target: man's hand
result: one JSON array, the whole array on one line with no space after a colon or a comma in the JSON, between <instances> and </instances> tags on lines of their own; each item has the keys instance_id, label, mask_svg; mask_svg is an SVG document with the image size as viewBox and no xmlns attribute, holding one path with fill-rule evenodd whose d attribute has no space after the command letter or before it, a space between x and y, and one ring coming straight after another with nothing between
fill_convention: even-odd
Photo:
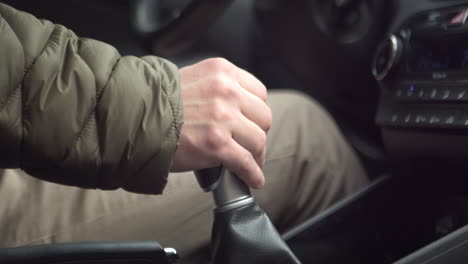
<instances>
[{"instance_id":1,"label":"man's hand","mask_svg":"<svg viewBox=\"0 0 468 264\"><path fill-rule=\"evenodd\" d=\"M265 86L251 74L237 67L224 59L215 58L206 60L184 68L180 70L181 85L184 109L184 124L181 131L178 150L175 155L172 171L176 172L194 170L219 166L223 166L240 177L250 186L254 188L261 188L265 181L263 173L261 169L265 161L266 132L270 129L272 121L271 109L266 105L267 92Z\"/></svg>"}]
</instances>

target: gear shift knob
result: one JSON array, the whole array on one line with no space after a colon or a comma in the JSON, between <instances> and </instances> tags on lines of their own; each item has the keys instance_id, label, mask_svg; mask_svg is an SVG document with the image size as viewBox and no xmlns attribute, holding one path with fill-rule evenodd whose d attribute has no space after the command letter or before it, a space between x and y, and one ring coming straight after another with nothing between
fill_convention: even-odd
<instances>
[{"instance_id":1,"label":"gear shift knob","mask_svg":"<svg viewBox=\"0 0 468 264\"><path fill-rule=\"evenodd\" d=\"M222 167L217 167L213 168L209 168L195 171L195 174L198 182L201 188L206 192L212 191L216 187L221 176L221 173Z\"/></svg>"},{"instance_id":2,"label":"gear shift knob","mask_svg":"<svg viewBox=\"0 0 468 264\"><path fill-rule=\"evenodd\" d=\"M198 181L201 187L206 191L212 191L217 211L224 211L233 209L254 202L255 200L251 195L249 187L244 182L224 168L222 167L216 167L218 168L213 168L201 170L195 172Z\"/></svg>"}]
</instances>

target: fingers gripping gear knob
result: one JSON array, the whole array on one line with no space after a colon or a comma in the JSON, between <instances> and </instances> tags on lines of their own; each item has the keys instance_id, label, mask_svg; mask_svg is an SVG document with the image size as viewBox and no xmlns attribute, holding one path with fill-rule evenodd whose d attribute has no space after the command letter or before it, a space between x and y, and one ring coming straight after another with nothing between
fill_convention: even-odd
<instances>
[{"instance_id":1,"label":"fingers gripping gear knob","mask_svg":"<svg viewBox=\"0 0 468 264\"><path fill-rule=\"evenodd\" d=\"M216 205L215 214L215 218L212 231L212 264L256 263L275 264L299 264L300 262L294 255L287 245L283 240L265 213L258 205L250 194L249 188L234 175L223 169L218 168L206 170L196 172L197 177L204 190L208 190L213 192ZM212 175L218 173L218 178Z\"/></svg>"}]
</instances>

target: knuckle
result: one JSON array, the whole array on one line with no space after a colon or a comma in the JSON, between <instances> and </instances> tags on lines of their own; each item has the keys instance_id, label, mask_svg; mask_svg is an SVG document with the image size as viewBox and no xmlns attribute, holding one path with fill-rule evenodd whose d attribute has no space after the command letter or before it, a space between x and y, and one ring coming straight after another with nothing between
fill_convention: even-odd
<instances>
[{"instance_id":1,"label":"knuckle","mask_svg":"<svg viewBox=\"0 0 468 264\"><path fill-rule=\"evenodd\" d=\"M229 70L232 67L230 62L227 60L223 58L218 57L216 58L211 58L206 60L206 62L211 71L213 71L217 73L221 72L225 72Z\"/></svg>"},{"instance_id":2,"label":"knuckle","mask_svg":"<svg viewBox=\"0 0 468 264\"><path fill-rule=\"evenodd\" d=\"M229 110L221 100L214 100L210 107L209 114L212 120L215 121L222 121L231 120L232 118L232 114Z\"/></svg>"},{"instance_id":3,"label":"knuckle","mask_svg":"<svg viewBox=\"0 0 468 264\"><path fill-rule=\"evenodd\" d=\"M227 143L229 138L223 130L219 128L214 125L210 125L207 130L206 137L206 147L207 147L209 151L214 151L214 152L218 151L224 147Z\"/></svg>"},{"instance_id":4,"label":"knuckle","mask_svg":"<svg viewBox=\"0 0 468 264\"><path fill-rule=\"evenodd\" d=\"M240 100L241 96L241 90L233 83L229 83L229 85L227 85L223 91L223 92L222 96L227 99L236 101Z\"/></svg>"},{"instance_id":5,"label":"knuckle","mask_svg":"<svg viewBox=\"0 0 468 264\"><path fill-rule=\"evenodd\" d=\"M223 94L226 87L229 83L228 78L223 75L225 74L220 74L218 75L217 75L210 80L210 90L213 94L214 96L218 96Z\"/></svg>"},{"instance_id":6,"label":"knuckle","mask_svg":"<svg viewBox=\"0 0 468 264\"><path fill-rule=\"evenodd\" d=\"M231 100L239 100L241 96L241 92L232 80L227 75L223 74L219 74L214 77L211 81L210 88L211 86L210 90L213 94L213 96Z\"/></svg>"}]
</instances>

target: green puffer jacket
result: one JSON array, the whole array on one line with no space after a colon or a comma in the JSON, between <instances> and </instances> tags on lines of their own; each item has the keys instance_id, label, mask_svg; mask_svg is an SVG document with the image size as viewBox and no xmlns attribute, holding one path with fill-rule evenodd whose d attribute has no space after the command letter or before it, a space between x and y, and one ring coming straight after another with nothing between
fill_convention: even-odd
<instances>
[{"instance_id":1,"label":"green puffer jacket","mask_svg":"<svg viewBox=\"0 0 468 264\"><path fill-rule=\"evenodd\" d=\"M123 57L112 47L99 41L77 37L73 32L62 26L43 20L0 3L0 168L20 168L32 175L43 180L86 188L111 189L122 188L132 192L152 194L159 194L163 191L178 142L183 112L178 79L178 69L168 61L152 56L138 58L129 56Z\"/></svg>"}]
</instances>

